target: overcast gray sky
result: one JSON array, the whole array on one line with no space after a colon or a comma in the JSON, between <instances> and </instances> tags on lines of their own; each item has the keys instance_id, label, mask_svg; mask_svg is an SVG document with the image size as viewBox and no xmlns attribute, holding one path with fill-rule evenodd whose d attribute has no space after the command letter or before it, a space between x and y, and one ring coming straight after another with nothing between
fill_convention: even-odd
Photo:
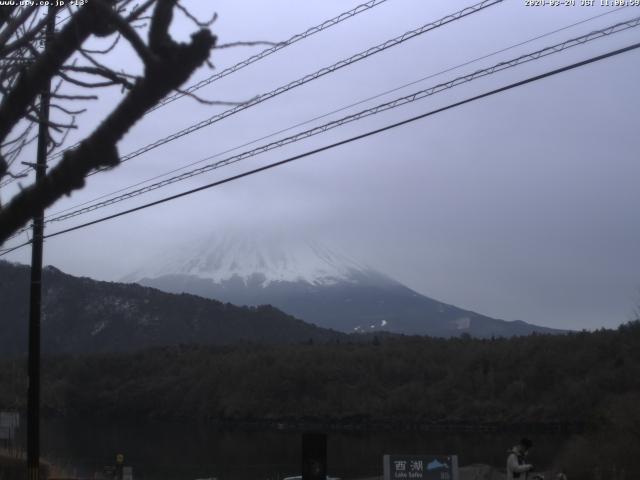
<instances>
[{"instance_id":1,"label":"overcast gray sky","mask_svg":"<svg viewBox=\"0 0 640 480\"><path fill-rule=\"evenodd\" d=\"M73 274L116 280L135 269L152 253L230 224L302 229L433 298L495 317L561 328L588 329L616 326L630 319L640 297L639 146L640 54L637 50L469 104L337 149L182 199L46 241L45 261ZM90 177L86 188L48 210L48 214L64 209L440 71L602 13L607 15L433 78L310 124L315 125L638 15L640 8L569 6L527 7L524 0L507 1L418 37L134 159L113 171ZM301 42L199 91L204 98L223 100L246 100L474 3L454 0L388 0L385 4ZM67 222L46 227L51 232L209 182L437 108L517 80L637 42L640 28L634 29L478 80L412 104L347 126ZM219 12L213 28L221 43L243 40L281 41L357 5L360 1L272 1L218 2L187 0L182 2L203 17ZM122 155L227 108L201 105L186 97L146 116L119 145ZM120 92L113 89L92 105L69 141L81 139L116 102ZM211 56L218 71L265 47L216 50ZM129 49L121 48L110 58L114 65L139 69ZM196 28L178 14L172 30L182 39ZM24 248L8 258L27 263L30 251ZM201 69L188 84L211 75L211 70ZM4 202L11 195L13 186L2 193Z\"/></svg>"}]
</instances>

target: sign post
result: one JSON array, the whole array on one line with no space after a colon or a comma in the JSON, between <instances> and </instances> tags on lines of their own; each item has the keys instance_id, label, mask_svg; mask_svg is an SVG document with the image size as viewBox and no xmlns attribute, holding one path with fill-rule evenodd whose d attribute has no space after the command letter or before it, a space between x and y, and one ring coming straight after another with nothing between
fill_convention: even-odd
<instances>
[{"instance_id":1,"label":"sign post","mask_svg":"<svg viewBox=\"0 0 640 480\"><path fill-rule=\"evenodd\" d=\"M384 480L459 480L458 465L458 460L457 455L401 455L384 455L383 462Z\"/></svg>"},{"instance_id":2,"label":"sign post","mask_svg":"<svg viewBox=\"0 0 640 480\"><path fill-rule=\"evenodd\" d=\"M122 480L133 480L133 468L130 466L123 466L122 472Z\"/></svg>"},{"instance_id":3,"label":"sign post","mask_svg":"<svg viewBox=\"0 0 640 480\"><path fill-rule=\"evenodd\" d=\"M123 478L123 471L124 455L122 454L117 454L116 457L116 479L118 480L122 480Z\"/></svg>"},{"instance_id":4,"label":"sign post","mask_svg":"<svg viewBox=\"0 0 640 480\"><path fill-rule=\"evenodd\" d=\"M326 480L327 468L327 435L323 433L304 433L302 439L302 480Z\"/></svg>"}]
</instances>

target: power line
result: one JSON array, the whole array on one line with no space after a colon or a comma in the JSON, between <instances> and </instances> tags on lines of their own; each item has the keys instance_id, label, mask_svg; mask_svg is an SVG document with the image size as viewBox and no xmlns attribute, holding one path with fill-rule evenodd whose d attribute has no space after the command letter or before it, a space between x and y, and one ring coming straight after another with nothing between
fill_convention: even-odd
<instances>
[{"instance_id":1,"label":"power line","mask_svg":"<svg viewBox=\"0 0 640 480\"><path fill-rule=\"evenodd\" d=\"M177 92L172 95L167 97L146 112L145 115L161 107L193 92L222 78L238 71L287 47L345 21L359 14L370 10L375 7L384 3L389 0L370 0L321 23L309 28L303 32L292 36L288 40L281 42L245 59L240 62L189 87L181 92ZM61 157L65 151L75 148L81 143L79 142L64 149L49 157L50 161L51 160ZM1 188L13 182L15 178L10 178L0 184ZM57 25L71 18L71 14L55 23ZM18 173L17 176L21 176L29 172L29 168L23 171Z\"/></svg>"},{"instance_id":2,"label":"power line","mask_svg":"<svg viewBox=\"0 0 640 480\"><path fill-rule=\"evenodd\" d=\"M257 105L319 78L364 59L398 45L418 36L504 1L505 0L485 0L417 28L406 32L401 35L344 59L268 92L257 96L245 103L238 105L179 131L164 137L121 157L120 164L128 161L158 147L216 123L235 114ZM87 177L110 169L101 168L90 172ZM77 144L57 153L51 158L56 158L64 152L77 146Z\"/></svg>"},{"instance_id":3,"label":"power line","mask_svg":"<svg viewBox=\"0 0 640 480\"><path fill-rule=\"evenodd\" d=\"M600 38L640 26L640 16L628 21L619 23L601 30L597 31L544 48L469 74L457 77L453 79L393 100L304 131L221 160L132 191L95 204L47 219L46 223L61 221L111 205L178 182L246 159L319 134L355 121L414 102L471 81L533 61Z\"/></svg>"},{"instance_id":4,"label":"power line","mask_svg":"<svg viewBox=\"0 0 640 480\"><path fill-rule=\"evenodd\" d=\"M640 42L631 45L537 75L448 105L359 135L297 155L236 175L161 199L69 228L46 235L45 238L51 238L122 216L183 197L201 191L212 188L264 171L328 150L390 130L481 99L485 98L531 83L621 54L640 48ZM12 248L11 251L31 243L27 242ZM4 255L9 252L2 252L0 256Z\"/></svg>"},{"instance_id":5,"label":"power line","mask_svg":"<svg viewBox=\"0 0 640 480\"><path fill-rule=\"evenodd\" d=\"M414 93L328 123L256 148L225 159L184 173L170 178L84 208L80 208L67 214L54 216L46 219L45 223L64 220L120 202L163 187L240 161L245 159L318 134L343 125L426 97L485 76L576 46L584 44L602 37L627 30L636 27L640 24L640 16L636 18L607 27L536 51L510 60L501 62L491 67L474 72ZM220 156L219 153L193 163L197 163ZM9 238L17 236L28 228L24 227Z\"/></svg>"},{"instance_id":6,"label":"power line","mask_svg":"<svg viewBox=\"0 0 640 480\"><path fill-rule=\"evenodd\" d=\"M192 166L272 137L278 134L286 132L340 112L383 96L400 90L407 87L441 75L476 62L524 45L596 19L616 12L628 7L624 6L613 10L609 10L605 12L528 39L512 45L456 65L413 81L355 102L332 111L295 124L261 137L223 151L216 154L187 164L159 175L154 176L136 183L99 196L92 199L58 211L48 216L57 216L63 213L94 202L171 174Z\"/></svg>"},{"instance_id":7,"label":"power line","mask_svg":"<svg viewBox=\"0 0 640 480\"><path fill-rule=\"evenodd\" d=\"M234 107L172 134L166 136L141 148L121 157L120 163L123 163L165 144L187 135L275 97L352 64L388 49L401 44L415 37L467 16L504 1L505 0L483 0L483 1L412 30L408 31L401 35L344 59L268 92L260 95L243 104ZM97 169L87 175L90 176L108 169Z\"/></svg>"},{"instance_id":8,"label":"power line","mask_svg":"<svg viewBox=\"0 0 640 480\"><path fill-rule=\"evenodd\" d=\"M287 40L264 50L193 85L182 92L177 92L165 98L155 106L150 109L149 112L153 111L161 107L195 91L266 57L282 49L329 28L360 13L367 11L385 2L387 0L371 0L339 15L323 22L318 25L311 27L304 32L294 35Z\"/></svg>"},{"instance_id":9,"label":"power line","mask_svg":"<svg viewBox=\"0 0 640 480\"><path fill-rule=\"evenodd\" d=\"M157 104L146 112L145 115L161 107L216 81L258 61L282 49L329 28L383 3L388 0L371 0L339 15L323 22L318 25L309 28L304 32L295 35L283 42L272 46L236 64L193 85L182 92L178 92L162 100ZM55 159L61 156L67 150L78 147L78 143L56 153L51 159Z\"/></svg>"},{"instance_id":10,"label":"power line","mask_svg":"<svg viewBox=\"0 0 640 480\"><path fill-rule=\"evenodd\" d=\"M28 241L18 245L11 248L4 249L0 249L0 257L8 254L23 247L31 244L32 242L33 241L29 240Z\"/></svg>"}]
</instances>

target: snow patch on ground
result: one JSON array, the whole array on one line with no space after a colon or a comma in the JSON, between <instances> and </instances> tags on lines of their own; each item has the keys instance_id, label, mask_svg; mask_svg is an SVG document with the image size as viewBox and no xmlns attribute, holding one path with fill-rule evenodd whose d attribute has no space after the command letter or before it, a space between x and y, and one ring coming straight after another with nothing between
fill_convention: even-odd
<instances>
[{"instance_id":1,"label":"snow patch on ground","mask_svg":"<svg viewBox=\"0 0 640 480\"><path fill-rule=\"evenodd\" d=\"M108 321L104 321L98 322L94 327L90 333L91 336L95 336L105 329L108 324Z\"/></svg>"},{"instance_id":2,"label":"snow patch on ground","mask_svg":"<svg viewBox=\"0 0 640 480\"><path fill-rule=\"evenodd\" d=\"M465 330L470 328L471 320L469 317L464 317L454 320L454 322L455 326L457 330Z\"/></svg>"}]
</instances>

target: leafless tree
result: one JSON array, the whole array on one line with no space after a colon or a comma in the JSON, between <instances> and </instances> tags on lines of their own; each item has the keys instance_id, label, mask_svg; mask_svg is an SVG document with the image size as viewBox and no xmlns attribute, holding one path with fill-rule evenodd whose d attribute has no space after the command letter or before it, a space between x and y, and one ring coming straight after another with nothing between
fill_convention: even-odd
<instances>
[{"instance_id":1,"label":"leafless tree","mask_svg":"<svg viewBox=\"0 0 640 480\"><path fill-rule=\"evenodd\" d=\"M63 196L83 187L86 175L93 170L116 167L120 162L117 145L126 132L166 95L181 86L193 72L207 62L217 40L208 28L215 19L202 23L176 0L89 0L78 6L61 6L48 8L35 6L0 6L0 179L1 185L21 173L14 165L21 153L37 137L38 125L45 121L40 114L41 91L51 82L51 104L52 118L46 124L48 132L47 143L49 152L61 146L70 130L76 128L76 117L85 111L83 103L96 99L95 89L117 86L122 89L123 98L100 124L75 147L65 151L60 161L48 171L43 179L18 192L0 210L0 245L40 210L49 206ZM141 74L114 70L104 60L119 42L128 42L143 66ZM168 33L175 11L185 15L196 24L197 29L188 43L175 42ZM46 27L52 15L61 27L45 41ZM103 49L92 49L87 46L91 38L104 38L109 44Z\"/></svg>"}]
</instances>

